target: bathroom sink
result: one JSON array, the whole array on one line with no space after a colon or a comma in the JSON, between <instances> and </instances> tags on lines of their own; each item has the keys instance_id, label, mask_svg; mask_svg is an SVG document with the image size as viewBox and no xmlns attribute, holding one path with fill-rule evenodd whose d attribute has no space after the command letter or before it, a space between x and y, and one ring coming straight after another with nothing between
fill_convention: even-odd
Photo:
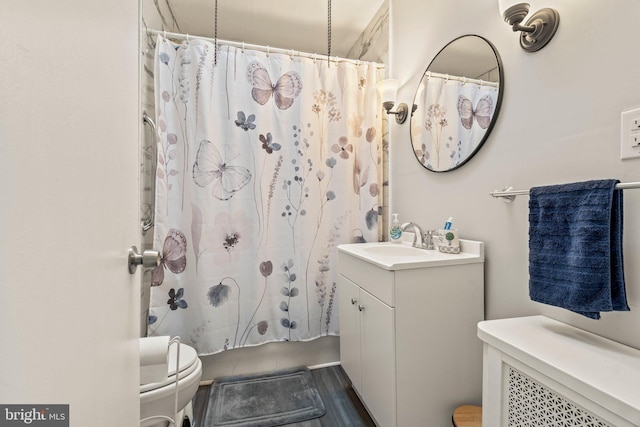
<instances>
[{"instance_id":1,"label":"bathroom sink","mask_svg":"<svg viewBox=\"0 0 640 427\"><path fill-rule=\"evenodd\" d=\"M461 247L461 253L457 254L442 253L437 250L428 250L413 247L409 242L396 243L384 242L378 242L354 244L343 244L338 246L339 253L347 254L387 270L399 270L459 264L484 262L484 243L475 241L460 239Z\"/></svg>"},{"instance_id":2,"label":"bathroom sink","mask_svg":"<svg viewBox=\"0 0 640 427\"><path fill-rule=\"evenodd\" d=\"M370 246L363 248L364 251L373 255L387 256L394 257L412 257L429 255L429 253L433 253L435 251L429 251L422 249L409 246L402 244L389 244L385 245L381 244L381 245Z\"/></svg>"}]
</instances>

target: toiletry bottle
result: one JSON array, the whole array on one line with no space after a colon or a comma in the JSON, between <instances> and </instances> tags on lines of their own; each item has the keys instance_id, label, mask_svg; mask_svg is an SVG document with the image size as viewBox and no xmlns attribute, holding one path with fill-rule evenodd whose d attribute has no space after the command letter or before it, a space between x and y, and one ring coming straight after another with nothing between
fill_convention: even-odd
<instances>
[{"instance_id":1,"label":"toiletry bottle","mask_svg":"<svg viewBox=\"0 0 640 427\"><path fill-rule=\"evenodd\" d=\"M400 243L400 239L402 234L402 232L398 218L398 214L394 212L392 223L389 232L390 241L396 243Z\"/></svg>"}]
</instances>

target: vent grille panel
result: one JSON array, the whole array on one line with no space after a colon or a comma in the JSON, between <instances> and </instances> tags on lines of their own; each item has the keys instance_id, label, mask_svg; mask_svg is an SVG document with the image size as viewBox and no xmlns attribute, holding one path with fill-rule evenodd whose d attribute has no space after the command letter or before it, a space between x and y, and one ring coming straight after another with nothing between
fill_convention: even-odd
<instances>
[{"instance_id":1,"label":"vent grille panel","mask_svg":"<svg viewBox=\"0 0 640 427\"><path fill-rule=\"evenodd\" d=\"M614 427L560 396L534 380L513 368L509 367L508 398L508 427Z\"/></svg>"}]
</instances>

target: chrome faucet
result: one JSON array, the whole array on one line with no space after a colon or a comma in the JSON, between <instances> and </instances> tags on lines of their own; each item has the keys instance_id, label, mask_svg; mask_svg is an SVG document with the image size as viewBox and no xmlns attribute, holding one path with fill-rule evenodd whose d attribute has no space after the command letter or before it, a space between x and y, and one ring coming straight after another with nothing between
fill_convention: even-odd
<instances>
[{"instance_id":1,"label":"chrome faucet","mask_svg":"<svg viewBox=\"0 0 640 427\"><path fill-rule=\"evenodd\" d=\"M410 228L413 228L414 237L412 245L414 247L429 250L434 250L435 248L433 239L433 235L434 231L430 230L425 233L422 230L418 225L412 222L408 222L401 225L401 229L403 232Z\"/></svg>"},{"instance_id":2,"label":"chrome faucet","mask_svg":"<svg viewBox=\"0 0 640 427\"><path fill-rule=\"evenodd\" d=\"M401 229L404 233L408 228L413 228L414 236L412 246L418 248L424 249L423 237L423 233L420 227L416 224L412 222L408 222L401 225Z\"/></svg>"}]
</instances>

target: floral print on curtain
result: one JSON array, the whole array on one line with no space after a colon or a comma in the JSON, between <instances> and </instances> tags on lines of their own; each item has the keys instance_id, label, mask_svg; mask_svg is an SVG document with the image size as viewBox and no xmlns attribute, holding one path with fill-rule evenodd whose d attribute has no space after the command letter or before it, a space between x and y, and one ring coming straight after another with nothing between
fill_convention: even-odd
<instances>
[{"instance_id":1,"label":"floral print on curtain","mask_svg":"<svg viewBox=\"0 0 640 427\"><path fill-rule=\"evenodd\" d=\"M158 156L157 160L154 247L162 251L162 264L153 271L148 335L178 335L202 355L275 341L303 341L338 333L336 246L342 243L378 240L378 209L381 196L381 112L375 86L383 71L374 63L335 63L277 54L221 47L214 66L214 45L202 40L191 40L178 44L159 36L154 65Z\"/></svg>"}]
</instances>

